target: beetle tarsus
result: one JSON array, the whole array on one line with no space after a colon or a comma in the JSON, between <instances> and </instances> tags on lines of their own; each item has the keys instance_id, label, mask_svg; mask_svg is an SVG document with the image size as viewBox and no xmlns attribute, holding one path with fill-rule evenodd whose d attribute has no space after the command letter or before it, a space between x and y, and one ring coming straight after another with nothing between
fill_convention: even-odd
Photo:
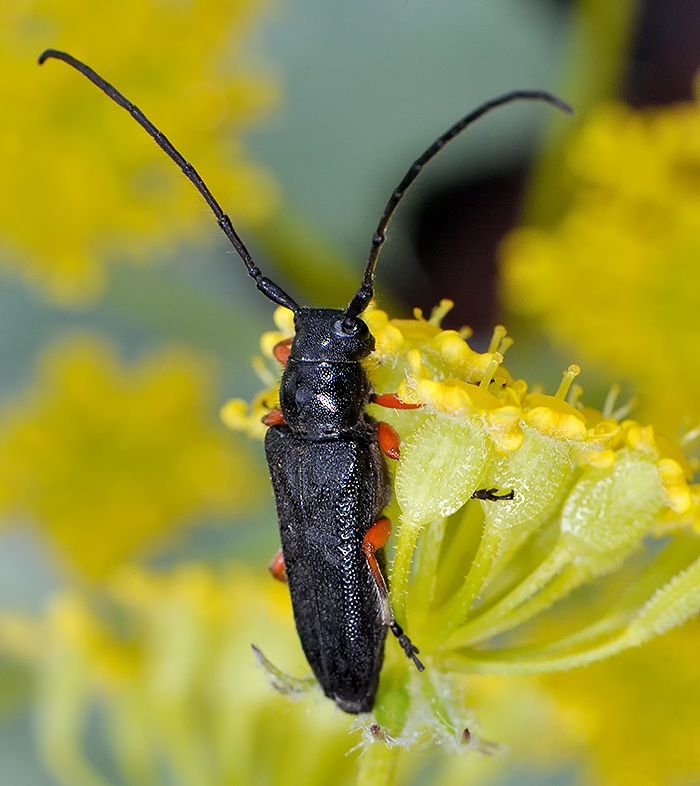
<instances>
[{"instance_id":1,"label":"beetle tarsus","mask_svg":"<svg viewBox=\"0 0 700 786\"><path fill-rule=\"evenodd\" d=\"M483 489L477 490L473 493L471 498L490 501L506 501L514 499L514 491L512 490L504 494L498 494L499 489L495 488L491 488L487 489Z\"/></svg>"},{"instance_id":2,"label":"beetle tarsus","mask_svg":"<svg viewBox=\"0 0 700 786\"><path fill-rule=\"evenodd\" d=\"M389 627L397 639L399 644L404 651L407 657L413 661L419 672L424 671L424 664L418 659L417 654L419 650L411 641L397 622L393 621Z\"/></svg>"}]
</instances>

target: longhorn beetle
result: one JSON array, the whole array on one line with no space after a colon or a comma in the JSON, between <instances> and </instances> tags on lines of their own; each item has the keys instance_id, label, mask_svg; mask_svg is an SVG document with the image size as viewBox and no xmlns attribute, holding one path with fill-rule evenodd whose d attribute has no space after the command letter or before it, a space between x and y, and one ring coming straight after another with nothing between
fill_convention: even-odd
<instances>
[{"instance_id":1,"label":"longhorn beetle","mask_svg":"<svg viewBox=\"0 0 700 786\"><path fill-rule=\"evenodd\" d=\"M274 576L288 582L296 626L306 657L325 694L343 711L355 714L372 710L382 664L386 632L388 627L420 672L424 668L417 656L418 651L393 616L384 573L383 547L390 534L390 522L380 514L390 500L388 473L382 453L398 459L398 437L388 424L375 422L364 410L369 402L392 408L409 408L392 393L375 394L361 363L374 350L374 339L360 316L372 298L376 259L385 240L387 226L400 200L423 168L449 141L489 110L519 99L542 100L569 114L572 108L556 97L544 91L514 91L481 105L454 124L417 158L390 197L373 237L361 284L345 310L304 308L260 271L230 221L196 171L144 114L91 68L66 53L49 48L39 58L40 65L51 57L62 60L84 75L135 119L184 173L206 201L261 292L270 300L294 312L295 338L275 347L275 355L284 365L280 389L280 408L267 414L265 448L278 514L281 548L270 566ZM513 498L513 492L498 495L496 489L481 489L473 497L494 501Z\"/></svg>"}]
</instances>

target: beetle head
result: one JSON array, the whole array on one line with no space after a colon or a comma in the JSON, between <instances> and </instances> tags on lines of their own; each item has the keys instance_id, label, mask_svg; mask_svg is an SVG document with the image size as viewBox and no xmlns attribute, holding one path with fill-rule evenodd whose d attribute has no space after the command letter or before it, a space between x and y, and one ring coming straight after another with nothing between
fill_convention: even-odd
<instances>
[{"instance_id":1,"label":"beetle head","mask_svg":"<svg viewBox=\"0 0 700 786\"><path fill-rule=\"evenodd\" d=\"M301 308L295 312L295 326L296 332L291 351L294 359L304 361L353 362L363 359L373 351L375 344L374 339L364 321L357 317L349 318L344 310Z\"/></svg>"}]
</instances>

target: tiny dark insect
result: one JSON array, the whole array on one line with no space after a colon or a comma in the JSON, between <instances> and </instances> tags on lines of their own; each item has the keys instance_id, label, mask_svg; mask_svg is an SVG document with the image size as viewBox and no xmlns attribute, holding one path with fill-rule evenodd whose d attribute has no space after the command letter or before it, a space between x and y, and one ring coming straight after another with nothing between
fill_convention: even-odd
<instances>
[{"instance_id":1,"label":"tiny dark insect","mask_svg":"<svg viewBox=\"0 0 700 786\"><path fill-rule=\"evenodd\" d=\"M407 408L393 393L375 394L360 362L374 350L374 339L360 316L373 296L374 271L378 254L385 240L388 223L402 197L427 162L466 127L492 109L518 99L542 100L570 114L571 108L555 96L543 91L514 91L486 103L465 116L438 138L412 165L390 197L375 232L360 287L345 310L302 308L284 291L261 273L229 220L196 171L143 113L94 71L65 52L49 49L39 57L40 64L53 57L68 63L130 113L185 174L206 201L261 292L271 301L293 310L296 334L292 342L278 345L274 353L284 366L280 390L280 406L263 419L269 427L264 445L277 507L282 548L270 566L274 576L289 583L296 626L306 657L325 694L342 710L354 714L372 710L382 664L387 628L393 632L403 650L421 672L423 668L417 650L394 617L385 580L383 547L390 534L390 522L380 516L391 495L384 455L399 458L398 437L388 424L375 422L364 410L369 402L392 408ZM498 494L496 489L481 489L473 496L494 501L514 498L512 493Z\"/></svg>"}]
</instances>

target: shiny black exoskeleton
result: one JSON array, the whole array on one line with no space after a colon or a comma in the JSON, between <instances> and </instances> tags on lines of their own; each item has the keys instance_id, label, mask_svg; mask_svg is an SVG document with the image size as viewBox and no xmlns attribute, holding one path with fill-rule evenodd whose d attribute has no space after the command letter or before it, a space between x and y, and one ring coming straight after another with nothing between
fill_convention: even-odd
<instances>
[{"instance_id":1,"label":"shiny black exoskeleton","mask_svg":"<svg viewBox=\"0 0 700 786\"><path fill-rule=\"evenodd\" d=\"M310 665L323 690L344 711L355 713L371 710L376 694L387 628L393 631L405 652L422 669L413 645L393 617L384 580L381 548L374 557L366 548L368 535L391 496L375 422L364 411L372 393L361 363L374 348L374 339L359 316L372 298L375 264L390 218L404 194L428 161L462 130L491 109L520 98L543 100L570 114L572 109L553 95L539 91L514 91L484 104L455 123L414 162L389 200L374 235L361 286L345 310L301 308L276 284L262 275L228 218L194 168L139 109L89 67L64 52L49 49L39 57L40 64L52 57L70 64L133 116L198 189L265 297L294 311L296 332L282 378L280 393L281 422L271 425L266 436L265 447L276 500L285 570L289 585L297 630ZM503 499L490 490L484 490L482 499Z\"/></svg>"},{"instance_id":2,"label":"shiny black exoskeleton","mask_svg":"<svg viewBox=\"0 0 700 786\"><path fill-rule=\"evenodd\" d=\"M355 714L372 708L382 661L387 626L382 622L378 593L362 549L363 540L391 498L386 470L378 442L376 423L363 411L369 395L369 384L360 361L374 349L374 340L362 319L347 320L343 311L301 309L295 320L296 332L280 385L280 405L286 425L272 425L266 434L265 449L276 500L283 556L298 633L307 658L323 690L341 709Z\"/></svg>"}]
</instances>

